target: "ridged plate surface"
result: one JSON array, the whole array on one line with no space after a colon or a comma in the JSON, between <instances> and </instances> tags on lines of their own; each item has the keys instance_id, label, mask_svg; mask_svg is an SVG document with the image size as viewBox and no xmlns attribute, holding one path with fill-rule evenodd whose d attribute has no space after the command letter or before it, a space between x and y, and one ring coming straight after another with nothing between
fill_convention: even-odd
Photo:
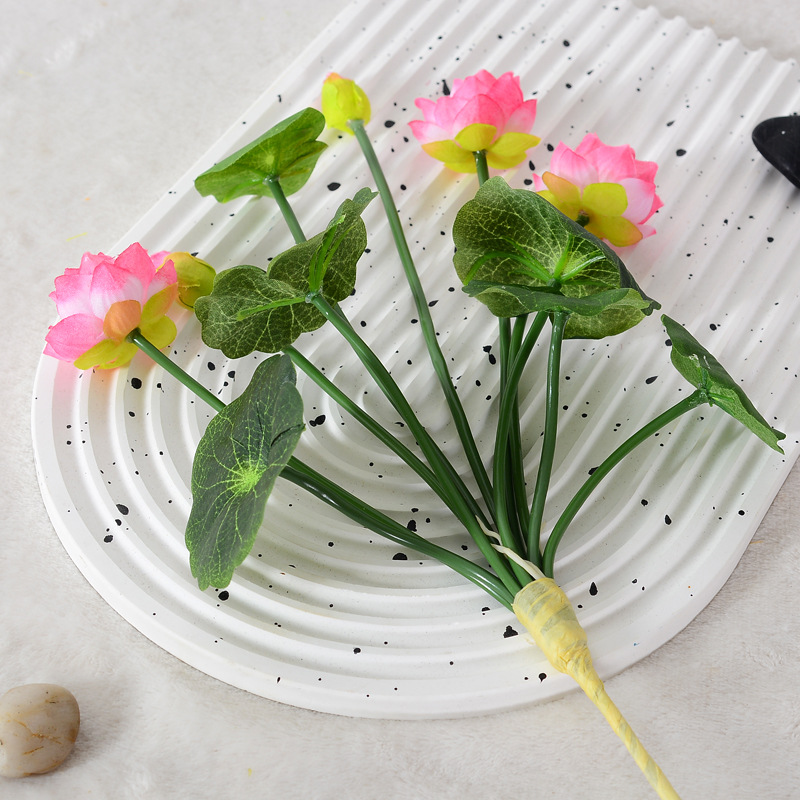
<instances>
[{"instance_id":1,"label":"ridged plate surface","mask_svg":"<svg viewBox=\"0 0 800 800\"><path fill-rule=\"evenodd\" d=\"M217 204L194 193L194 176L285 117L318 101L319 85L331 69L358 80L371 97L374 116L369 129L388 176L456 383L484 453L490 453L498 376L494 319L461 292L452 268L451 219L476 188L474 178L452 174L424 155L408 131L416 96L438 97L453 80L483 69L520 74L524 93L540 99L535 131L543 140L530 159L540 173L560 139L574 147L589 130L611 144L632 143L640 158L659 161L658 190L666 205L654 219L659 233L624 257L644 289L702 340L743 384L772 424L788 432L783 459L715 409L701 410L661 433L607 479L597 501L581 513L561 547L556 576L577 605L602 675L614 674L656 649L696 617L730 575L797 455L797 308L800 293L798 191L762 161L749 140L755 123L800 108L797 67L645 9L594 1L518 3L364 2L351 4L294 68L290 68L112 252L140 240L147 248L196 251L220 269L240 263L264 264L292 243L275 207L268 199ZM498 711L555 697L572 687L543 661L509 612L444 567L359 529L285 482L278 481L256 546L226 591L198 591L190 575L182 535L190 507L191 456L212 412L140 355L126 371L91 374L42 357L33 404L34 437L43 495L59 537L89 581L125 619L173 655L228 683L282 702L333 713L394 718L449 717ZM630 336L602 342L568 342L565 348L562 423L548 526L590 469L635 429L689 391L670 365L664 332L655 316ZM479 561L479 554L415 477L301 377L308 426L296 454L418 532ZM371 241L345 312L385 361L445 451L462 465L438 388L431 377L413 310L378 202L365 213ZM308 234L323 229L340 202L371 182L354 141L326 134L330 145L309 185L291 199ZM230 360L202 346L194 318L181 316L173 358L226 400L241 392L259 359ZM335 332L326 327L299 340L298 346L386 425L405 433ZM542 423L542 350L535 352L523 389L523 424L532 480ZM529 186L530 164L507 175L513 187Z\"/></svg>"}]
</instances>

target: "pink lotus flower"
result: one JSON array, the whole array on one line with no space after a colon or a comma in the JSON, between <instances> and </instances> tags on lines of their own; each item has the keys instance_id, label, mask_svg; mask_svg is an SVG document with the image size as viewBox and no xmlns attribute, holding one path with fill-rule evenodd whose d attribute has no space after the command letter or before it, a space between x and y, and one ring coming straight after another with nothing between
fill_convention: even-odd
<instances>
[{"instance_id":1,"label":"pink lotus flower","mask_svg":"<svg viewBox=\"0 0 800 800\"><path fill-rule=\"evenodd\" d=\"M177 331L175 324L166 314L178 295L176 269L164 251L151 255L139 244L133 244L116 258L101 254L84 253L79 269L68 269L55 280L55 291L49 295L55 301L60 319L48 331L44 353L61 360L73 362L79 369L120 367L129 363L138 348L125 338L136 328L159 349L172 343Z\"/></svg>"},{"instance_id":2,"label":"pink lotus flower","mask_svg":"<svg viewBox=\"0 0 800 800\"><path fill-rule=\"evenodd\" d=\"M637 160L633 149L626 145L613 147L605 144L594 134L588 134L574 151L560 143L552 155L550 169L541 176L533 174L534 189L570 218L580 221L590 233L620 247L629 246L655 233L655 229L645 223L663 204L657 195L654 180L657 169L657 163Z\"/></svg>"},{"instance_id":3,"label":"pink lotus flower","mask_svg":"<svg viewBox=\"0 0 800 800\"><path fill-rule=\"evenodd\" d=\"M524 161L527 150L539 143L540 139L530 134L536 114L536 100L524 101L518 77L509 72L496 79L485 69L463 80L454 79L452 95L439 98L436 102L426 98L417 98L415 103L426 119L412 121L410 125L413 133L427 153L455 171L462 172L477 172L473 152L486 151L488 166L506 170Z\"/></svg>"}]
</instances>

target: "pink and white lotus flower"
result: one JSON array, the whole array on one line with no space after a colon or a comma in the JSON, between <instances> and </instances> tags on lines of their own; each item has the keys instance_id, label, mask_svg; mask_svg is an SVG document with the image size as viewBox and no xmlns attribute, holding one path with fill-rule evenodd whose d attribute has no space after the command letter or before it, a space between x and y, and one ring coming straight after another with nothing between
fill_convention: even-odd
<instances>
[{"instance_id":1,"label":"pink and white lotus flower","mask_svg":"<svg viewBox=\"0 0 800 800\"><path fill-rule=\"evenodd\" d=\"M121 367L129 363L138 348L126 338L138 327L144 337L160 349L170 344L176 336L176 324L166 315L179 295L176 268L165 251L150 255L140 244L133 244L116 258L102 254L85 253L78 268L68 268L55 281L55 290L49 295L56 303L59 319L48 331L44 353L58 359L71 362L80 369Z\"/></svg>"},{"instance_id":2,"label":"pink and white lotus flower","mask_svg":"<svg viewBox=\"0 0 800 800\"><path fill-rule=\"evenodd\" d=\"M536 115L536 99L523 100L519 77L508 71L496 79L488 70L483 70L463 80L454 79L452 93L435 101L425 98L417 98L415 103L424 115L424 119L410 122L411 130L428 154L456 172L477 172L473 152L485 151L489 167L506 170L524 161L527 150L539 143L540 139L530 134Z\"/></svg>"},{"instance_id":3,"label":"pink and white lotus flower","mask_svg":"<svg viewBox=\"0 0 800 800\"><path fill-rule=\"evenodd\" d=\"M561 142L553 153L549 169L540 176L534 173L534 189L566 215L584 225L586 230L617 247L629 246L655 233L655 229L646 223L663 204L656 193L655 178L658 164L636 159L634 151L629 145L609 146L604 143L592 132L573 151Z\"/></svg>"}]
</instances>

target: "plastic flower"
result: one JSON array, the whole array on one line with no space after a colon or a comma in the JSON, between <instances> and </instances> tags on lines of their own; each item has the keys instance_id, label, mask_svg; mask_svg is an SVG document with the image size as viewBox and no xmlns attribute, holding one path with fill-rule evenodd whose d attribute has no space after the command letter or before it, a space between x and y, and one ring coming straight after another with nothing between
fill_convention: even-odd
<instances>
[{"instance_id":1,"label":"plastic flower","mask_svg":"<svg viewBox=\"0 0 800 800\"><path fill-rule=\"evenodd\" d=\"M362 89L353 81L342 77L336 73L330 73L323 84L321 99L322 105L322 111L328 126L348 133L354 133L347 124L351 120L358 119L366 123L370 120L371 112L369 99Z\"/></svg>"},{"instance_id":2,"label":"plastic flower","mask_svg":"<svg viewBox=\"0 0 800 800\"><path fill-rule=\"evenodd\" d=\"M176 271L177 277L178 300L181 305L192 310L198 298L211 294L216 273L215 268L206 262L187 252L172 252L165 256L164 264L168 260L172 262Z\"/></svg>"},{"instance_id":3,"label":"plastic flower","mask_svg":"<svg viewBox=\"0 0 800 800\"><path fill-rule=\"evenodd\" d=\"M657 169L657 163L637 160L631 146L610 146L605 144L594 134L588 134L574 151L560 143L553 153L549 171L533 176L535 190L569 217L582 223L589 232L619 247L629 246L655 233L655 229L645 223L663 204L657 194L654 180Z\"/></svg>"},{"instance_id":4,"label":"plastic flower","mask_svg":"<svg viewBox=\"0 0 800 800\"><path fill-rule=\"evenodd\" d=\"M464 80L454 79L452 93L435 101L425 98L417 98L415 103L426 119L412 121L410 125L413 133L427 153L456 172L476 172L473 152L485 151L489 167L507 169L517 165L524 160L527 150L539 143L540 138L529 134L536 116L536 100L523 100L519 77L508 72L497 78L484 69Z\"/></svg>"},{"instance_id":5,"label":"plastic flower","mask_svg":"<svg viewBox=\"0 0 800 800\"><path fill-rule=\"evenodd\" d=\"M164 251L151 255L139 244L133 244L116 258L102 254L84 253L79 269L68 269L55 280L55 291L49 295L56 303L59 319L48 331L44 353L61 360L73 362L78 369L114 368L126 365L139 349L125 338L136 328L159 349L172 343L177 331L175 324L166 314L178 295L176 269Z\"/></svg>"}]
</instances>

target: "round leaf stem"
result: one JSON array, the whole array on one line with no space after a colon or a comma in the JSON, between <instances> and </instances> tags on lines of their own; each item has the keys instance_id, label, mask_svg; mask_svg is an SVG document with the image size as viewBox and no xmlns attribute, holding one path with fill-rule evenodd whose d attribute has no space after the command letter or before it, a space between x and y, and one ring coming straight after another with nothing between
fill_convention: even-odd
<instances>
[{"instance_id":1,"label":"round leaf stem","mask_svg":"<svg viewBox=\"0 0 800 800\"><path fill-rule=\"evenodd\" d=\"M548 359L545 416L545 427L536 482L533 495L528 531L528 552L530 560L534 554L538 557L539 551L539 540L546 499L549 486L555 452L557 433L561 352L564 330L568 317L567 313L559 311L553 314L550 346Z\"/></svg>"},{"instance_id":2,"label":"round leaf stem","mask_svg":"<svg viewBox=\"0 0 800 800\"><path fill-rule=\"evenodd\" d=\"M298 220L280 184L279 178L273 174L264 179L272 194L296 243L306 242L306 238Z\"/></svg>"},{"instance_id":3,"label":"round leaf stem","mask_svg":"<svg viewBox=\"0 0 800 800\"><path fill-rule=\"evenodd\" d=\"M549 577L553 577L556 550L566 530L580 509L594 490L611 470L640 444L648 439L665 426L687 412L706 402L708 398L702 390L697 390L652 420L629 437L598 466L580 488L561 514L552 531L543 552L542 567L544 573Z\"/></svg>"},{"instance_id":4,"label":"round leaf stem","mask_svg":"<svg viewBox=\"0 0 800 800\"><path fill-rule=\"evenodd\" d=\"M437 340L435 328L421 282L408 246L391 192L380 164L362 120L350 120L348 124L353 131L365 157L380 195L395 243L415 304L422 332L433 367L443 391L466 456L490 516L494 517L492 487L460 400L457 394L444 357Z\"/></svg>"}]
</instances>

